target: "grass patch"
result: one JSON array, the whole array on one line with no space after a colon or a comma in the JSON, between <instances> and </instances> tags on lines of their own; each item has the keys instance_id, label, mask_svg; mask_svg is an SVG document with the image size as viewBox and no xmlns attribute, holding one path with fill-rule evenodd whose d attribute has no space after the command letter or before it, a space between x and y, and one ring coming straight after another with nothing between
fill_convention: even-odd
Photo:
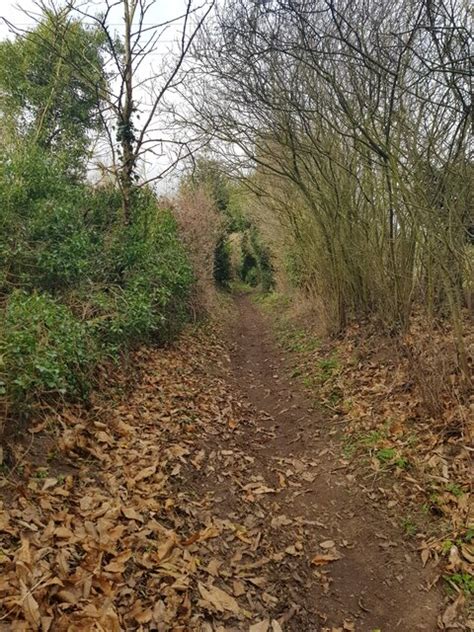
<instances>
[{"instance_id":1,"label":"grass patch","mask_svg":"<svg viewBox=\"0 0 474 632\"><path fill-rule=\"evenodd\" d=\"M455 573L445 576L445 579L451 587L455 587L459 589L467 596L474 595L474 576L470 573L464 572L462 573Z\"/></svg>"},{"instance_id":2,"label":"grass patch","mask_svg":"<svg viewBox=\"0 0 474 632\"><path fill-rule=\"evenodd\" d=\"M459 498L463 496L464 492L460 485L456 483L451 483L447 485L445 489L456 497Z\"/></svg>"},{"instance_id":3,"label":"grass patch","mask_svg":"<svg viewBox=\"0 0 474 632\"><path fill-rule=\"evenodd\" d=\"M317 350L320 346L320 340L299 328L290 328L287 326L281 326L278 331L278 338L279 342L284 349L291 352L300 353L309 353Z\"/></svg>"},{"instance_id":4,"label":"grass patch","mask_svg":"<svg viewBox=\"0 0 474 632\"><path fill-rule=\"evenodd\" d=\"M415 536L418 531L418 528L416 524L413 519L409 516L405 518L404 518L402 522L402 526L403 530L406 535L411 537Z\"/></svg>"},{"instance_id":5,"label":"grass patch","mask_svg":"<svg viewBox=\"0 0 474 632\"><path fill-rule=\"evenodd\" d=\"M395 466L401 469L407 469L409 466L409 461L405 457L401 456L399 452L394 448L382 448L375 451L375 456L381 464L391 466Z\"/></svg>"},{"instance_id":6,"label":"grass patch","mask_svg":"<svg viewBox=\"0 0 474 632\"><path fill-rule=\"evenodd\" d=\"M323 384L330 380L334 375L334 374L338 372L340 368L339 359L334 355L329 356L329 357L319 360L318 365L318 373L320 380Z\"/></svg>"}]
</instances>

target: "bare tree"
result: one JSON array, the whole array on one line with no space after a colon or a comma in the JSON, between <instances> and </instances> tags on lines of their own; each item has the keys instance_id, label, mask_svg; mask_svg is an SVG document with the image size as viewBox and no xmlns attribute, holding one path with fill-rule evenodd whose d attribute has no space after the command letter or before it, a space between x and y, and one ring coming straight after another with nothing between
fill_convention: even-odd
<instances>
[{"instance_id":1,"label":"bare tree","mask_svg":"<svg viewBox=\"0 0 474 632\"><path fill-rule=\"evenodd\" d=\"M103 113L104 123L112 153L114 171L122 193L124 218L127 224L130 220L132 191L139 178L137 170L140 162L148 156L161 156L165 145L174 145L178 150L171 163L140 183L141 186L161 177L189 151L186 143L161 134L156 121L166 108L164 98L184 80L183 65L193 42L213 7L214 0L205 0L201 3L186 0L180 13L168 20L150 23L148 19L153 7L157 5L157 0L104 0L105 11L100 15L72 3L72 8L80 15L95 24L103 33L108 43L109 57L106 67L111 70L110 89L103 97L106 107ZM176 46L156 69L149 62L150 56L161 44L163 36L171 30L177 30ZM118 36L112 24L118 8L122 13L122 31Z\"/></svg>"},{"instance_id":2,"label":"bare tree","mask_svg":"<svg viewBox=\"0 0 474 632\"><path fill-rule=\"evenodd\" d=\"M468 230L471 225L469 195L473 172L469 149L469 129L471 113L468 11L464 0L392 0L382 3L369 0L270 0L266 2L230 0L221 3L201 32L194 48L195 79L183 93L190 109L185 119L210 137L215 150L234 172L247 175L246 182L286 228L286 247L297 261L302 285L325 297L335 329L344 325L347 317L356 313L376 313L392 332L407 326L415 301L441 314L449 309L458 322L463 293L469 282Z\"/></svg>"}]
</instances>

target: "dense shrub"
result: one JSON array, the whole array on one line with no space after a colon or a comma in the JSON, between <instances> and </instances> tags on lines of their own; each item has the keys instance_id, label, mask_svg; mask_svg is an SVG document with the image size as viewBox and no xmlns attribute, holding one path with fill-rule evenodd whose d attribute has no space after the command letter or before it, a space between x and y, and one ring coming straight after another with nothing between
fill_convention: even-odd
<instances>
[{"instance_id":1,"label":"dense shrub","mask_svg":"<svg viewBox=\"0 0 474 632\"><path fill-rule=\"evenodd\" d=\"M115 352L118 348L128 347L147 340L166 341L178 332L188 314L188 300L193 278L185 250L178 237L176 222L169 211L157 210L155 200L150 196L145 196L135 202L135 223L123 231L110 246L108 258L113 264L110 274L110 284L105 292L100 292L95 299L96 307L99 313L97 330L108 352Z\"/></svg>"},{"instance_id":2,"label":"dense shrub","mask_svg":"<svg viewBox=\"0 0 474 632\"><path fill-rule=\"evenodd\" d=\"M227 237L223 236L218 241L214 253L214 278L217 284L223 287L227 287L232 278L231 257L231 251L229 242Z\"/></svg>"},{"instance_id":3,"label":"dense shrub","mask_svg":"<svg viewBox=\"0 0 474 632\"><path fill-rule=\"evenodd\" d=\"M83 397L87 395L94 367L103 359L147 341L165 342L175 335L187 317L188 298L193 278L184 248L179 239L175 220L169 211L158 208L156 199L150 190L139 190L134 194L131 224L123 225L119 192L112 187L95 187L73 180L63 167L61 160L32 147L6 152L0 160L0 288L4 325L0 332L0 363L1 396L11 411L24 411L37 400L52 395Z\"/></svg>"},{"instance_id":4,"label":"dense shrub","mask_svg":"<svg viewBox=\"0 0 474 632\"><path fill-rule=\"evenodd\" d=\"M242 253L240 275L243 281L254 287L260 286L264 292L270 292L275 286L271 260L268 248L262 242L255 226L251 225L244 233L241 242L241 249Z\"/></svg>"},{"instance_id":5,"label":"dense shrub","mask_svg":"<svg viewBox=\"0 0 474 632\"><path fill-rule=\"evenodd\" d=\"M52 292L66 288L94 275L96 268L95 260L102 249L101 236L88 222L87 215L89 199L94 195L87 186L75 183L63 174L61 162L32 147L28 151L24 148L4 155L0 161L0 206L1 210L0 225L0 267L2 271L0 291L7 291L12 285L25 288L47 290Z\"/></svg>"},{"instance_id":6,"label":"dense shrub","mask_svg":"<svg viewBox=\"0 0 474 632\"><path fill-rule=\"evenodd\" d=\"M97 359L96 343L87 324L78 320L66 306L60 304L49 296L36 293L30 294L16 290L9 296L3 316L2 334L0 338L0 380L1 394L17 405L21 403L23 408L36 398L54 394L84 396L88 391L90 370Z\"/></svg>"}]
</instances>

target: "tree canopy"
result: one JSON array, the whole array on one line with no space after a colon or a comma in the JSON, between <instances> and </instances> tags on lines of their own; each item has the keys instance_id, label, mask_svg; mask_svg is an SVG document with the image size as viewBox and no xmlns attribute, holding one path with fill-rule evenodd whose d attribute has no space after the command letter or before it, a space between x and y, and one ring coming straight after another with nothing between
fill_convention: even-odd
<instances>
[{"instance_id":1,"label":"tree canopy","mask_svg":"<svg viewBox=\"0 0 474 632\"><path fill-rule=\"evenodd\" d=\"M102 62L102 53L106 39L98 30L85 27L66 10L58 12L45 11L41 20L33 30L23 33L18 33L14 39L0 42L0 106L4 118L11 121L20 134L47 150L54 149L68 154L68 160L77 167L79 159L87 149L94 133L101 129L100 103L107 87L107 81Z\"/></svg>"}]
</instances>

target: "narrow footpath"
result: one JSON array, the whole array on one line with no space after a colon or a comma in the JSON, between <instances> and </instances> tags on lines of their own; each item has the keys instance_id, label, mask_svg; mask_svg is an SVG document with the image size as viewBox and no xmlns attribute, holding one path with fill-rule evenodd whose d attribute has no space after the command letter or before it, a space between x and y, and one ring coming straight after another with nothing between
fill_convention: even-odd
<instances>
[{"instance_id":1,"label":"narrow footpath","mask_svg":"<svg viewBox=\"0 0 474 632\"><path fill-rule=\"evenodd\" d=\"M277 495L267 498L263 506L267 513L261 525L278 523L280 528L275 536L284 539L288 547L294 546L296 555L287 564L287 571L280 581L297 610L288 630L315 632L322 626L369 632L373 630L409 632L416 630L434 631L442 598L436 589L428 590L433 576L422 567L418 554L411 548L398 525L392 524L380 509L373 505L340 462L341 447L331 439L334 434L329 415L312 409L312 405L291 379L283 352L279 349L263 316L247 295L241 295L236 300L239 312L232 350L232 370L236 385L242 395L258 413L259 425L252 436L245 436L245 443L252 458L254 473L261 476L266 486L278 489Z\"/></svg>"},{"instance_id":2,"label":"narrow footpath","mask_svg":"<svg viewBox=\"0 0 474 632\"><path fill-rule=\"evenodd\" d=\"M11 464L0 475L0 630L7 632L130 632L435 632L442 601L430 564L422 568L415 546L404 538L399 527L369 500L355 476L345 469L330 418L321 410L315 410L289 376L285 357L278 349L270 325L246 295L236 297L231 330L225 337L220 327L191 327L169 348L142 348L130 358L134 379L128 370L109 375L109 386L96 395L89 408L71 404L31 424L24 442L12 447Z\"/></svg>"}]
</instances>

